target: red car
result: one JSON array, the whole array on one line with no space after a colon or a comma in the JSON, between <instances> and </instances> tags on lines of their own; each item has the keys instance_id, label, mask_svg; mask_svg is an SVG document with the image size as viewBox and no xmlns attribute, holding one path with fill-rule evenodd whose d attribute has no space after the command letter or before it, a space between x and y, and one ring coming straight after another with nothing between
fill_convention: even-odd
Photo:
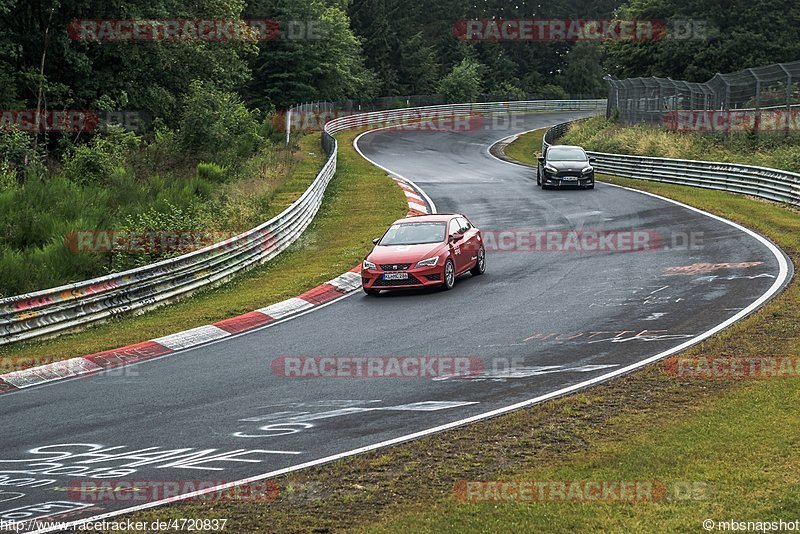
<instances>
[{"instance_id":1,"label":"red car","mask_svg":"<svg viewBox=\"0 0 800 534\"><path fill-rule=\"evenodd\" d=\"M410 217L395 221L382 237L373 241L376 246L364 260L362 266L362 286L367 295L376 295L382 290L390 290L437 286L447 291L453 287L456 277L468 271L478 276L485 272L486 262L482 234L465 216L458 214L435 214Z\"/></svg>"}]
</instances>

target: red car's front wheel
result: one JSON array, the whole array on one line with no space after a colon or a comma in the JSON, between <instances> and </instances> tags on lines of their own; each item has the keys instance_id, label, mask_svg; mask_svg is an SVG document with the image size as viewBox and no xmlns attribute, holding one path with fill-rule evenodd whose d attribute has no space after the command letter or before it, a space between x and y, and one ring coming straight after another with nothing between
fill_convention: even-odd
<instances>
[{"instance_id":1,"label":"red car's front wheel","mask_svg":"<svg viewBox=\"0 0 800 534\"><path fill-rule=\"evenodd\" d=\"M443 290L450 290L454 286L455 280L455 269L453 261L451 259L447 259L445 263L444 270L444 281L442 287Z\"/></svg>"},{"instance_id":2,"label":"red car's front wheel","mask_svg":"<svg viewBox=\"0 0 800 534\"><path fill-rule=\"evenodd\" d=\"M485 273L486 266L485 253L485 247L481 246L478 253L476 263L474 267L470 271L472 275L477 276L481 275Z\"/></svg>"}]
</instances>

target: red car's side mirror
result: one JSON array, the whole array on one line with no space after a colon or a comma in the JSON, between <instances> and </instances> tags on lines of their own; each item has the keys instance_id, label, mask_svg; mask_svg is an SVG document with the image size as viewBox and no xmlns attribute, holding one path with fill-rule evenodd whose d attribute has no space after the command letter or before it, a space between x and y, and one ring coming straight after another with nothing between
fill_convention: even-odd
<instances>
[{"instance_id":1,"label":"red car's side mirror","mask_svg":"<svg viewBox=\"0 0 800 534\"><path fill-rule=\"evenodd\" d=\"M380 239L381 238L375 238L372 240L373 244L377 245L379 243Z\"/></svg>"},{"instance_id":2,"label":"red car's side mirror","mask_svg":"<svg viewBox=\"0 0 800 534\"><path fill-rule=\"evenodd\" d=\"M450 241L453 242L457 242L464 238L463 234L452 234L450 237Z\"/></svg>"}]
</instances>

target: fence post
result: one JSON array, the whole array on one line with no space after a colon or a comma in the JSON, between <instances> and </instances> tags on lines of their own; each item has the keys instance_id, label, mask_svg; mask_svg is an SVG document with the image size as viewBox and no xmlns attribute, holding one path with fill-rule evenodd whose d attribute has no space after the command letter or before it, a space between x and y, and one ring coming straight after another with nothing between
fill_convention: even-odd
<instances>
[{"instance_id":1,"label":"fence post","mask_svg":"<svg viewBox=\"0 0 800 534\"><path fill-rule=\"evenodd\" d=\"M791 112L791 91L792 77L791 73L781 62L779 65L784 72L785 72L787 76L786 85L786 106L785 129L785 135L788 135L790 130Z\"/></svg>"},{"instance_id":2,"label":"fence post","mask_svg":"<svg viewBox=\"0 0 800 534\"><path fill-rule=\"evenodd\" d=\"M288 146L290 142L291 126L291 115L293 111L292 108L289 108L286 114L285 126L286 132L286 145Z\"/></svg>"},{"instance_id":3,"label":"fence post","mask_svg":"<svg viewBox=\"0 0 800 534\"><path fill-rule=\"evenodd\" d=\"M760 112L761 80L752 68L746 69L754 79L756 84L755 89L755 105L754 128L757 133L760 132L760 122L761 116Z\"/></svg>"}]
</instances>

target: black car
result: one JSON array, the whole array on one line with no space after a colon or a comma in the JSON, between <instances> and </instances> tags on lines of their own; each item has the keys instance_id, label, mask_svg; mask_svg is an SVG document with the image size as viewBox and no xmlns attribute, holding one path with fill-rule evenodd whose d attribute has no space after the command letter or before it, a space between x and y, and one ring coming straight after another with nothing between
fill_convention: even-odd
<instances>
[{"instance_id":1,"label":"black car","mask_svg":"<svg viewBox=\"0 0 800 534\"><path fill-rule=\"evenodd\" d=\"M549 147L543 156L539 157L537 184L543 188L562 186L576 186L593 190L595 181L593 164L596 159L588 157L584 149L578 146L562 145L555 145Z\"/></svg>"}]
</instances>

